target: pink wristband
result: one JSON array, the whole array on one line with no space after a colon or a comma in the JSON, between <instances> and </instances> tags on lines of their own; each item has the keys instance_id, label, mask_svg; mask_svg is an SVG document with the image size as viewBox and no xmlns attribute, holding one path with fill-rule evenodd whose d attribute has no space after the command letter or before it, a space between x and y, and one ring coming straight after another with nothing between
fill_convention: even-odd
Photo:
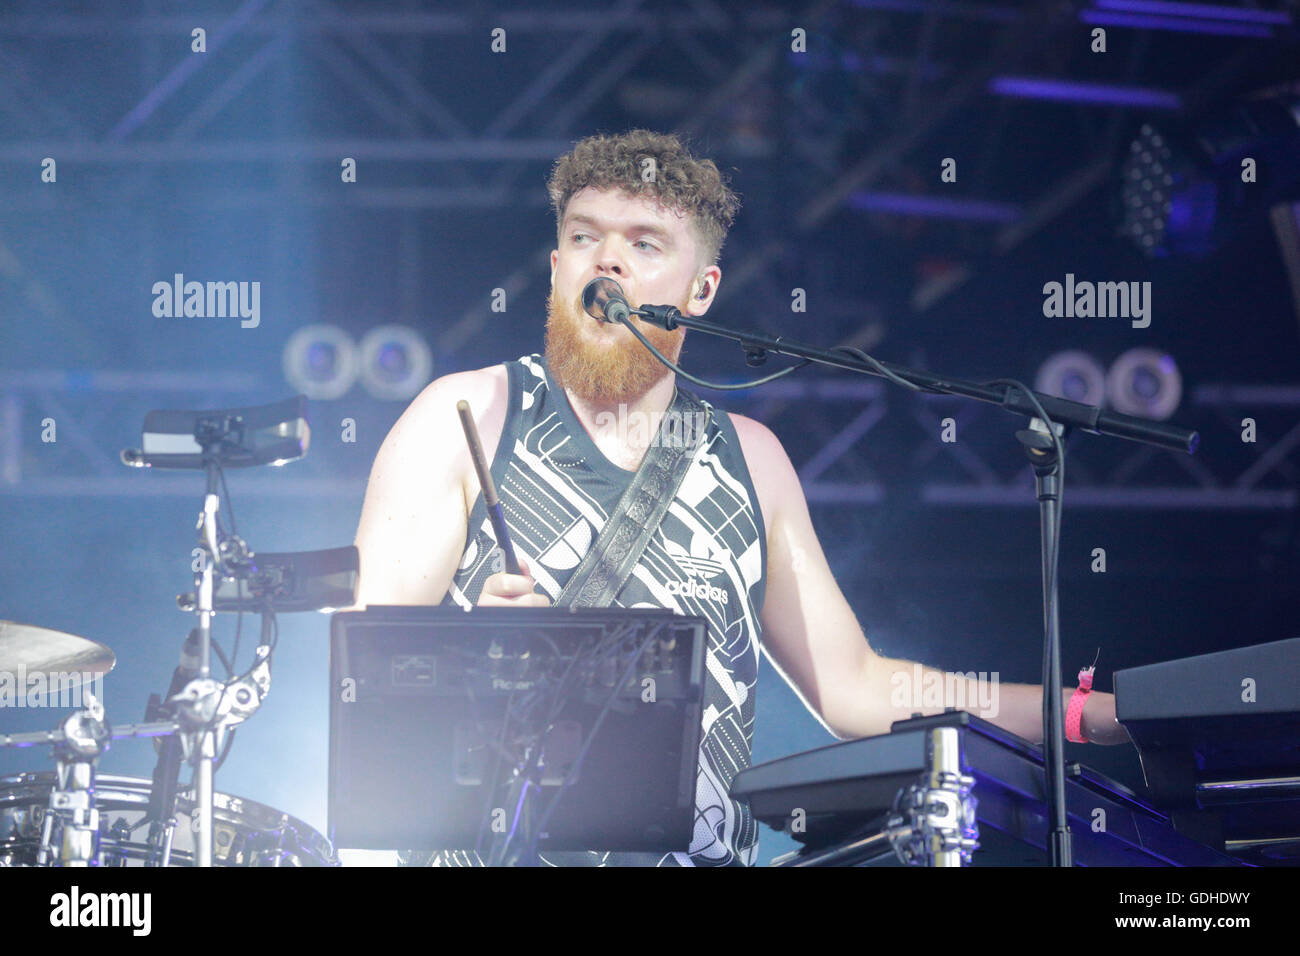
<instances>
[{"instance_id":1,"label":"pink wristband","mask_svg":"<svg viewBox=\"0 0 1300 956\"><path fill-rule=\"evenodd\" d=\"M1094 667L1089 667L1080 670L1078 677L1078 686L1073 693L1067 707L1065 729L1067 740L1077 743L1086 743L1090 742L1083 735L1081 728L1082 715L1086 701L1092 689Z\"/></svg>"}]
</instances>

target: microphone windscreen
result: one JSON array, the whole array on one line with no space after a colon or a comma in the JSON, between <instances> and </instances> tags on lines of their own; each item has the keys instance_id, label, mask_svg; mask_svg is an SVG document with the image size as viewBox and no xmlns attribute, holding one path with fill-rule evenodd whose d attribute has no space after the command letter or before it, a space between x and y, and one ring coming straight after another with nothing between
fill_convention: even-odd
<instances>
[{"instance_id":1,"label":"microphone windscreen","mask_svg":"<svg viewBox=\"0 0 1300 956\"><path fill-rule=\"evenodd\" d=\"M606 311L607 305L612 301L627 304L620 285L613 279L606 277L599 277L590 281L584 288L582 297L584 309L588 315L601 321L609 321Z\"/></svg>"}]
</instances>

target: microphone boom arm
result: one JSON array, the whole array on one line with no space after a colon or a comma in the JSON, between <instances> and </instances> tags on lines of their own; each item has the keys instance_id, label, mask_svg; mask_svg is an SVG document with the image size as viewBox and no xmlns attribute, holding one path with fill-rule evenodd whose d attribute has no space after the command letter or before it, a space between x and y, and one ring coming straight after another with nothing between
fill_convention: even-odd
<instances>
[{"instance_id":1,"label":"microphone boom arm","mask_svg":"<svg viewBox=\"0 0 1300 956\"><path fill-rule=\"evenodd\" d=\"M1199 432L1176 425L1105 410L1095 406L1034 392L1040 405L1056 423L1070 425L1094 434L1102 434L1193 454L1199 443ZM671 306L643 306L631 311L646 321L670 331L681 327L738 341L748 354L769 352L801 358L824 365L884 377L879 369L847 352L813 347L755 332L739 331L699 317L686 315ZM1001 406L1011 412L1032 418L1037 414L1029 397L1016 388L981 383L943 376L879 360L880 367L926 391L956 395Z\"/></svg>"}]
</instances>

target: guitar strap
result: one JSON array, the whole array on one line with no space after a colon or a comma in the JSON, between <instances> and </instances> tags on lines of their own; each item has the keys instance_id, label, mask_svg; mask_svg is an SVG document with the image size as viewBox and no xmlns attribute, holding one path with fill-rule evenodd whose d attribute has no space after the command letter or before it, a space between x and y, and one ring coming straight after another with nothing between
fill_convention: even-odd
<instances>
[{"instance_id":1,"label":"guitar strap","mask_svg":"<svg viewBox=\"0 0 1300 956\"><path fill-rule=\"evenodd\" d=\"M709 409L699 400L677 389L658 431L632 481L592 545L555 602L556 607L608 607L632 573L673 500L699 447L704 441L709 422Z\"/></svg>"}]
</instances>

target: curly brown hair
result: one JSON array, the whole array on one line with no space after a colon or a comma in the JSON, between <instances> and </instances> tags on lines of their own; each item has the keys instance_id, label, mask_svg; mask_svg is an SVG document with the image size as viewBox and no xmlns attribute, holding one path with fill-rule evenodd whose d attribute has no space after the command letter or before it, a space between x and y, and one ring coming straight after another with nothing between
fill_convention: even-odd
<instances>
[{"instance_id":1,"label":"curly brown hair","mask_svg":"<svg viewBox=\"0 0 1300 956\"><path fill-rule=\"evenodd\" d=\"M651 196L667 208L687 214L695 228L703 260L715 264L740 204L737 194L728 187L713 160L696 160L676 136L637 128L618 135L594 135L577 142L572 150L556 161L547 185L559 232L570 197L587 186L602 190L616 188L637 196ZM646 181L645 170L653 168L653 179ZM644 161L653 159L653 167Z\"/></svg>"}]
</instances>

